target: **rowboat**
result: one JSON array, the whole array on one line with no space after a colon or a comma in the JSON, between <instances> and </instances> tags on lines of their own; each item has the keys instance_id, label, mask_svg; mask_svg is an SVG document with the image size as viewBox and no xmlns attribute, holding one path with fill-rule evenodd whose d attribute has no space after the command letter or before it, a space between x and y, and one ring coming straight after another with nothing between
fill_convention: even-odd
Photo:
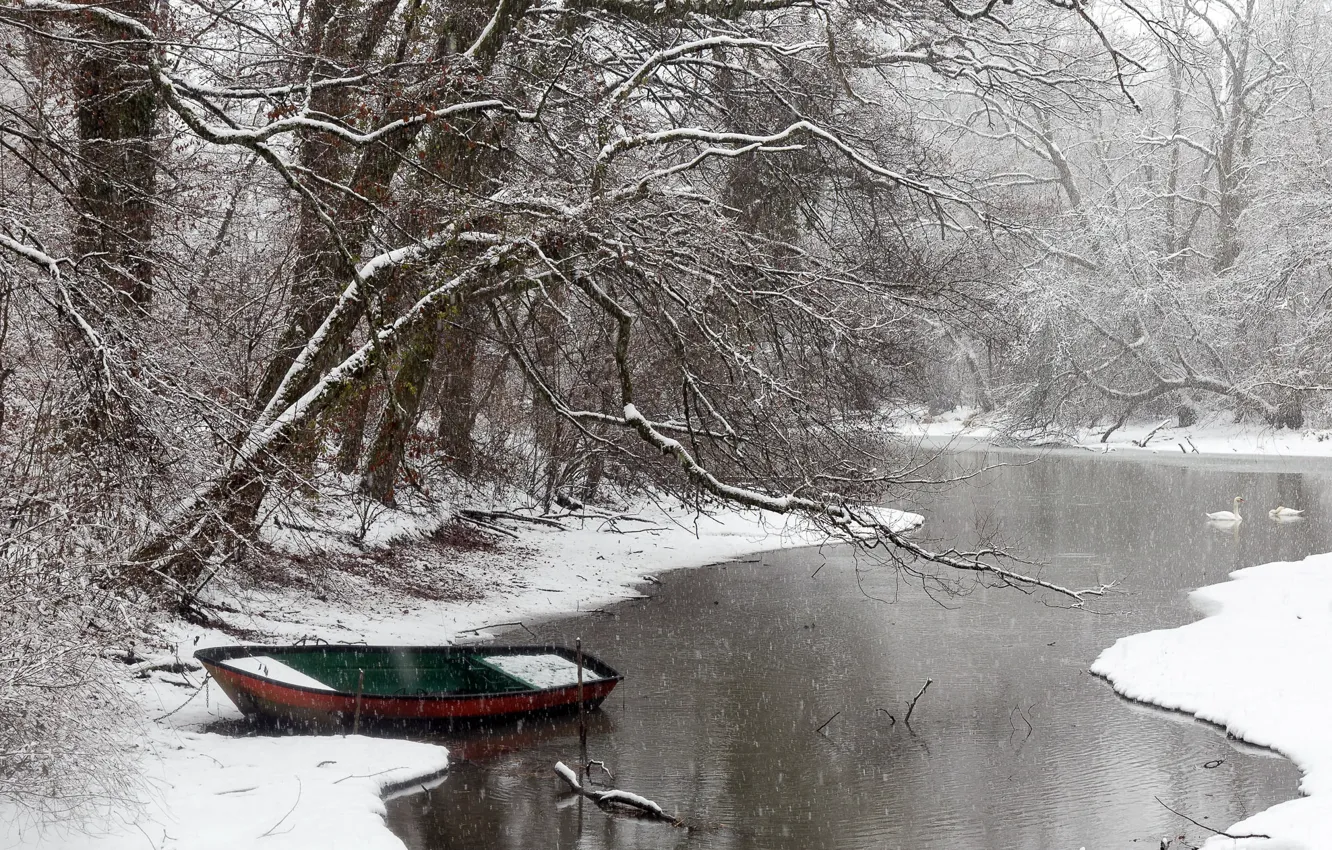
<instances>
[{"instance_id":1,"label":"rowboat","mask_svg":"<svg viewBox=\"0 0 1332 850\"><path fill-rule=\"evenodd\" d=\"M195 650L195 657L246 717L301 725L344 726L366 723L480 721L578 709L580 698L586 709L596 709L623 677L609 665L589 655L555 645L511 646L378 646L321 644L277 646L225 646Z\"/></svg>"}]
</instances>

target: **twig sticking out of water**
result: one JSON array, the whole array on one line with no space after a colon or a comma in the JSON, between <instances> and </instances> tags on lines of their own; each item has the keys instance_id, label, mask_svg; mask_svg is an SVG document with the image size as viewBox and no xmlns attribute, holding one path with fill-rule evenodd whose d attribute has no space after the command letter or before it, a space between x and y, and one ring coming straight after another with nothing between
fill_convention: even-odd
<instances>
[{"instance_id":1,"label":"twig sticking out of water","mask_svg":"<svg viewBox=\"0 0 1332 850\"><path fill-rule=\"evenodd\" d=\"M1232 839L1240 839L1257 838L1270 839L1272 836L1265 834L1232 834L1203 824L1165 804L1158 796L1153 798L1165 809L1199 827L1209 831L1214 834Z\"/></svg>"},{"instance_id":2,"label":"twig sticking out of water","mask_svg":"<svg viewBox=\"0 0 1332 850\"><path fill-rule=\"evenodd\" d=\"M840 715L841 711L838 711L816 729L816 734L822 733L822 730L828 726L836 717Z\"/></svg>"},{"instance_id":3,"label":"twig sticking out of water","mask_svg":"<svg viewBox=\"0 0 1332 850\"><path fill-rule=\"evenodd\" d=\"M1034 728L1027 716L1028 708L1025 712L1019 703L1015 705L1009 714L1009 721L1015 735L1017 730L1011 719L1013 714L1017 713L1027 727L1027 731L1026 735L1023 739L1024 743L1034 732Z\"/></svg>"},{"instance_id":4,"label":"twig sticking out of water","mask_svg":"<svg viewBox=\"0 0 1332 850\"><path fill-rule=\"evenodd\" d=\"M590 772L593 766L598 766L606 775L609 780L613 782L614 780L614 776L604 762L604 761L594 759L590 759L585 766L584 770L586 774L588 774L590 782Z\"/></svg>"},{"instance_id":5,"label":"twig sticking out of water","mask_svg":"<svg viewBox=\"0 0 1332 850\"><path fill-rule=\"evenodd\" d=\"M557 762L554 767L554 772L576 793L588 798L604 809L613 811L615 807L623 807L635 810L644 816L679 826L680 822L675 818L667 814L657 803L633 793L620 790L613 790L598 792L584 787L580 782L575 772L562 762Z\"/></svg>"},{"instance_id":6,"label":"twig sticking out of water","mask_svg":"<svg viewBox=\"0 0 1332 850\"><path fill-rule=\"evenodd\" d=\"M903 721L909 726L909 721L917 701L922 697L932 682L932 678L928 678L916 696L910 702L906 714Z\"/></svg>"},{"instance_id":7,"label":"twig sticking out of water","mask_svg":"<svg viewBox=\"0 0 1332 850\"><path fill-rule=\"evenodd\" d=\"M876 709L876 712L881 712L887 715L891 721L891 725L895 725L896 719L894 715L886 709L880 707Z\"/></svg>"}]
</instances>

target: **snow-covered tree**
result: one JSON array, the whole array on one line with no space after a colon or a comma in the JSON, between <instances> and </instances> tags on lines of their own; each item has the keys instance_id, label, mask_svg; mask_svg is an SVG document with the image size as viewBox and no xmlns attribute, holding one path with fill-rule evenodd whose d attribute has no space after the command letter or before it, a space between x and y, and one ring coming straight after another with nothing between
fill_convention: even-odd
<instances>
[{"instance_id":1,"label":"snow-covered tree","mask_svg":"<svg viewBox=\"0 0 1332 850\"><path fill-rule=\"evenodd\" d=\"M63 565L54 575L88 590L88 622L100 621L102 604L171 604L192 615L201 589L248 551L271 506L287 492L316 493L334 477L385 504L427 474L516 479L505 454L520 444L539 460L525 485L548 502L593 499L605 480L797 514L885 548L912 574L943 570L1079 596L1012 568L999 551L930 552L861 506L916 480L919 466L870 425L938 392L933 359L958 356L977 380L990 370L977 342L1000 325L1016 290L1000 285L992 253L1019 222L976 138L963 143L942 117L988 103L1010 119L1066 120L1085 104L1127 103L1140 65L1112 40L1099 10L1063 1L867 3L856 0L456 0L318 0L173 4L139 0L13 0L0 8L5 54L0 92L0 273L3 277L0 443L10 535L57 522L62 531L23 556ZM6 574L0 612L41 589L51 576L22 569ZM61 655L69 630L53 626L41 651ZM20 687L0 677L0 707Z\"/></svg>"}]
</instances>

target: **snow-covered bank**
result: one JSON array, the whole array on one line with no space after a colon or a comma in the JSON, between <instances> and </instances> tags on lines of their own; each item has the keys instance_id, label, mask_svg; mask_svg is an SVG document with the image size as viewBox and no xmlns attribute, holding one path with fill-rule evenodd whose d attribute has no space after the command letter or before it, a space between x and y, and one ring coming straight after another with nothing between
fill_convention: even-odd
<instances>
[{"instance_id":1,"label":"snow-covered bank","mask_svg":"<svg viewBox=\"0 0 1332 850\"><path fill-rule=\"evenodd\" d=\"M44 847L77 846L116 848L190 848L194 850L224 850L255 846L267 848L353 848L371 850L401 848L401 842L383 827L384 793L428 781L447 766L447 753L440 747L406 741L353 736L230 737L190 730L191 724L154 728L146 738L153 795L142 810L125 812L120 825L99 836L30 833L25 839Z\"/></svg>"},{"instance_id":2,"label":"snow-covered bank","mask_svg":"<svg viewBox=\"0 0 1332 850\"><path fill-rule=\"evenodd\" d=\"M506 524L514 536L495 549L420 548L421 537L398 538L394 548L417 554L387 562L381 550L345 546L332 580L299 589L245 591L231 599L242 612L228 615L235 625L281 642L310 634L333 642L364 640L371 643L439 644L484 633L484 627L558 616L637 596L648 575L713 563L760 551L821 543L824 537L778 517L729 511L713 517L682 513L670 515L656 508L614 525L603 519L564 520L565 530L523 523ZM384 827L382 794L398 786L426 781L447 765L447 752L440 746L356 736L232 737L207 731L208 725L241 717L215 685L198 692L199 675L158 671L124 683L142 719L141 763L149 793L141 808L125 812L97 834L28 828L0 803L0 848L87 848L91 850L167 850L171 848L354 848L364 850L402 848L402 843ZM194 648L235 641L219 633L177 622L165 624L163 637L186 659ZM385 515L401 535L412 523L408 517ZM918 524L917 515L897 514L898 528ZM420 592L403 593L402 575ZM309 542L312 547L339 548L325 540Z\"/></svg>"},{"instance_id":3,"label":"snow-covered bank","mask_svg":"<svg viewBox=\"0 0 1332 850\"><path fill-rule=\"evenodd\" d=\"M1100 438L1110 424L1095 428L1082 428L1069 435L1064 445L1100 452L1139 455L1191 455L1332 458L1332 431L1308 429L1302 430L1276 429L1261 423L1237 423L1208 420L1186 427L1178 427L1173 420L1134 421L1114 430L1103 443ZM922 416L913 421L902 423L894 430L902 436L927 439L936 444L954 443L954 447L968 447L1000 442L1011 445L1011 441L1003 440L1000 424L973 410L960 408L934 416Z\"/></svg>"},{"instance_id":4,"label":"snow-covered bank","mask_svg":"<svg viewBox=\"0 0 1332 850\"><path fill-rule=\"evenodd\" d=\"M313 605L308 592L282 590L248 594L248 617L232 617L237 625L292 639L311 634L333 641L431 644L484 635L486 626L563 615L642 595L637 589L660 572L715 563L755 552L827 542L826 535L808 529L802 520L758 512L722 511L710 516L685 512L667 513L656 507L636 513L637 520L612 522L598 518L562 520L565 531L521 522L504 524L512 536L494 550L472 551L448 550L446 563L429 551L413 556L410 563L378 564L373 553L357 553L369 571L360 581L326 593ZM383 592L379 578L414 569L419 570L419 584L444 585L459 599L404 601L398 592ZM413 535L403 517L396 518L399 537L394 547L410 552ZM900 529L921 523L919 515L888 512L897 516Z\"/></svg>"},{"instance_id":5,"label":"snow-covered bank","mask_svg":"<svg viewBox=\"0 0 1332 850\"><path fill-rule=\"evenodd\" d=\"M1332 432L1319 430L1302 430L1276 429L1262 424L1206 423L1182 428L1159 422L1133 422L1113 432L1105 442L1101 442L1102 429L1082 429L1076 436L1075 445L1099 451L1115 451L1135 453L1240 455L1272 457L1332 457Z\"/></svg>"},{"instance_id":6,"label":"snow-covered bank","mask_svg":"<svg viewBox=\"0 0 1332 850\"><path fill-rule=\"evenodd\" d=\"M1291 758L1304 775L1300 786L1306 797L1274 806L1224 830L1232 835L1271 835L1237 841L1219 836L1208 841L1208 848L1332 848L1332 725L1329 721L1332 681L1332 555L1316 555L1298 563L1275 563L1236 571L1229 582L1198 589L1189 599L1206 617L1181 628L1150 632L1121 639L1094 662L1092 672L1106 677L1118 692L1130 698L1184 712L1224 727L1228 733L1254 744L1269 747Z\"/></svg>"}]
</instances>

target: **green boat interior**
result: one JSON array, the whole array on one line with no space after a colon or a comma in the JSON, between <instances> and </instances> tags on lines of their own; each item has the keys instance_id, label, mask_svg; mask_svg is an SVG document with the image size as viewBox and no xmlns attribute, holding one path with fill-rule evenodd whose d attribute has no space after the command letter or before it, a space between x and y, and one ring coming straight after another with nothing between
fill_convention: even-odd
<instances>
[{"instance_id":1,"label":"green boat interior","mask_svg":"<svg viewBox=\"0 0 1332 850\"><path fill-rule=\"evenodd\" d=\"M362 670L365 678L360 690L367 695L395 695L446 694L469 695L491 694L530 690L532 685L505 672L478 655L454 653L446 654L403 652L315 651L278 655L282 663L339 691L356 693Z\"/></svg>"},{"instance_id":2,"label":"green boat interior","mask_svg":"<svg viewBox=\"0 0 1332 850\"><path fill-rule=\"evenodd\" d=\"M622 678L613 668L588 655L579 656L569 648L547 645L464 647L358 646L341 644L317 646L275 646L245 645L212 647L196 650L195 657L206 664L221 664L231 670L304 690L392 697L475 697L571 687L579 683Z\"/></svg>"}]
</instances>

